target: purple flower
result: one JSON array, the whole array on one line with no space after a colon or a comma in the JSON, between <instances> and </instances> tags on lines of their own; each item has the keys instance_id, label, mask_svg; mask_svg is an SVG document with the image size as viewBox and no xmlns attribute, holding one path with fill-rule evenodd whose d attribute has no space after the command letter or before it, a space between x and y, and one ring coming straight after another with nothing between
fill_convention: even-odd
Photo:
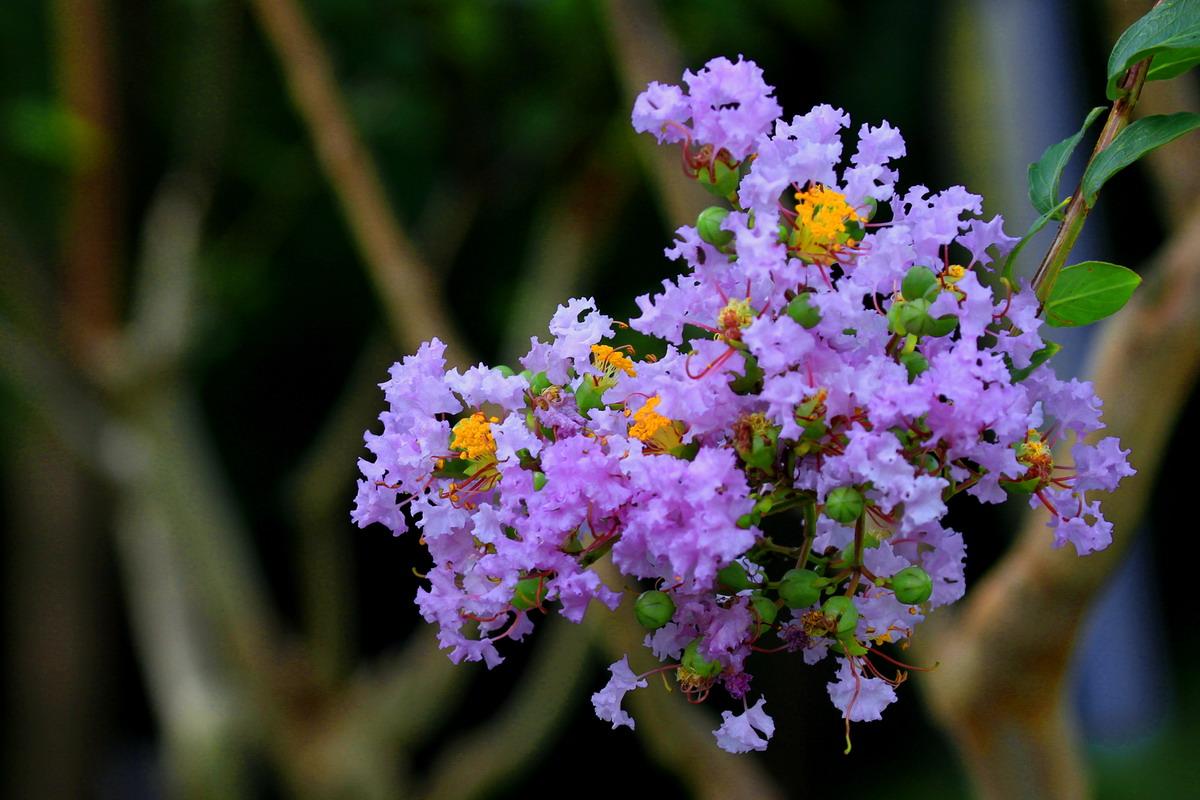
<instances>
[{"instance_id":1,"label":"purple flower","mask_svg":"<svg viewBox=\"0 0 1200 800\"><path fill-rule=\"evenodd\" d=\"M897 699L893 686L882 679L866 677L862 673L861 668L853 666L848 659L838 659L840 665L836 680L827 684L827 689L834 706L842 712L844 718L854 722L881 720L882 710Z\"/></svg>"},{"instance_id":2,"label":"purple flower","mask_svg":"<svg viewBox=\"0 0 1200 800\"><path fill-rule=\"evenodd\" d=\"M636 676L629 667L626 655L609 667L612 677L602 690L593 694L591 700L597 716L602 720L611 722L613 729L623 725L635 729L635 721L620 706L625 694L629 691L648 686L647 681Z\"/></svg>"},{"instance_id":3,"label":"purple flower","mask_svg":"<svg viewBox=\"0 0 1200 800\"><path fill-rule=\"evenodd\" d=\"M697 74L686 70L682 78L689 88L686 96L679 87L653 82L635 101L632 120L635 131L653 133L660 143L676 142L690 137L698 144L712 145L715 153L726 149L735 160L740 161L752 151L755 141L781 113L781 108L772 96L774 89L763 81L761 68L739 56L737 63L721 57L710 60Z\"/></svg>"},{"instance_id":4,"label":"purple flower","mask_svg":"<svg viewBox=\"0 0 1200 800\"><path fill-rule=\"evenodd\" d=\"M731 753L743 753L755 750L764 751L775 729L773 719L764 712L765 698L761 698L756 704L746 709L742 714L736 715L728 711L722 712L722 725L713 732L721 749Z\"/></svg>"}]
</instances>

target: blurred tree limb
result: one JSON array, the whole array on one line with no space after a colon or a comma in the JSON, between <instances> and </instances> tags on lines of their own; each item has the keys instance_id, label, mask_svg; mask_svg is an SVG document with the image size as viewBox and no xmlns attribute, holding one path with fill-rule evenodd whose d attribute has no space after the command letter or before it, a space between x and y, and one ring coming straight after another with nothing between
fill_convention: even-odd
<instances>
[{"instance_id":1,"label":"blurred tree limb","mask_svg":"<svg viewBox=\"0 0 1200 800\"><path fill-rule=\"evenodd\" d=\"M1105 327L1090 364L1097 394L1105 400L1106 435L1119 436L1139 474L1126 480L1104 505L1114 529L1114 544L1107 549L1080 559L1070 547L1053 550L1043 512L1032 513L1009 553L945 619L931 621L928 649L942 664L924 679L931 708L960 748L981 797L1086 797L1086 781L1064 691L1070 658L1081 625L1094 598L1120 562L1142 519L1168 444L1169 433L1196 382L1200 366L1200 205L1194 205L1189 219L1158 256L1152 276L1125 309Z\"/></svg>"},{"instance_id":2,"label":"blurred tree limb","mask_svg":"<svg viewBox=\"0 0 1200 800\"><path fill-rule=\"evenodd\" d=\"M678 46L668 32L656 3L651 0L601 0L603 21L608 29L608 39L614 67L621 81L627 108L632 108L634 99L650 81L676 81L683 72ZM637 136L633 147L657 195L669 229L691 222L708 203L706 192L682 173L675 149L660 147L646 136Z\"/></svg>"},{"instance_id":3,"label":"blurred tree limb","mask_svg":"<svg viewBox=\"0 0 1200 800\"><path fill-rule=\"evenodd\" d=\"M426 337L435 333L447 343L452 360L469 361L468 352L448 316L439 284L420 260L388 202L378 168L353 125L350 113L336 85L332 64L321 41L296 0L252 0L252 4L261 25L277 55L290 92L310 134L322 166L338 198L384 309L395 340L405 351L415 352Z\"/></svg>"}]
</instances>

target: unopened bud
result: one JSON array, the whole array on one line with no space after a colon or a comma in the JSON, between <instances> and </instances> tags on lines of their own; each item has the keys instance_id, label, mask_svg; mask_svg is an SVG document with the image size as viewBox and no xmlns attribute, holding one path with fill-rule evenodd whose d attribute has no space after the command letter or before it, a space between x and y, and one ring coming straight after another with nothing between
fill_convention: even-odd
<instances>
[{"instance_id":1,"label":"unopened bud","mask_svg":"<svg viewBox=\"0 0 1200 800\"><path fill-rule=\"evenodd\" d=\"M932 593L932 580L928 573L916 566L910 566L899 571L891 578L891 584L897 600L902 603L912 605L921 604L928 600Z\"/></svg>"},{"instance_id":2,"label":"unopened bud","mask_svg":"<svg viewBox=\"0 0 1200 800\"><path fill-rule=\"evenodd\" d=\"M734 240L733 232L722 229L721 225L728 215L728 209L716 206L712 206L701 212L697 219L696 227L701 240L718 248L723 248Z\"/></svg>"},{"instance_id":3,"label":"unopened bud","mask_svg":"<svg viewBox=\"0 0 1200 800\"><path fill-rule=\"evenodd\" d=\"M826 581L815 572L808 569L792 569L783 575L778 587L779 596L789 608L796 609L811 606L819 600L821 592L821 588Z\"/></svg>"},{"instance_id":4,"label":"unopened bud","mask_svg":"<svg viewBox=\"0 0 1200 800\"><path fill-rule=\"evenodd\" d=\"M862 515L865 507L865 501L862 494L853 487L846 486L837 488L829 492L825 501L824 512L826 516L835 521L844 524L851 524Z\"/></svg>"},{"instance_id":5,"label":"unopened bud","mask_svg":"<svg viewBox=\"0 0 1200 800\"><path fill-rule=\"evenodd\" d=\"M741 563L734 561L717 572L716 578L719 588L735 592L754 588L754 584L750 580L747 572Z\"/></svg>"},{"instance_id":6,"label":"unopened bud","mask_svg":"<svg viewBox=\"0 0 1200 800\"><path fill-rule=\"evenodd\" d=\"M667 624L674 615L676 608L675 604L668 593L658 590L650 590L642 593L635 602L634 607L635 617L640 625L649 630L656 630Z\"/></svg>"}]
</instances>

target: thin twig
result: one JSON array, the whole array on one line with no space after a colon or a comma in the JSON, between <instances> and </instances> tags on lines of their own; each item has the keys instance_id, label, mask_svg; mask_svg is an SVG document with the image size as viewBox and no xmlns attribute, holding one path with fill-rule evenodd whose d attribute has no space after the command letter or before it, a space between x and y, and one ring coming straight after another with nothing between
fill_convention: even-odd
<instances>
[{"instance_id":1,"label":"thin twig","mask_svg":"<svg viewBox=\"0 0 1200 800\"><path fill-rule=\"evenodd\" d=\"M335 81L332 66L318 35L295 0L253 0L253 5L263 29L276 52L293 99L309 131L322 166L338 198L387 316L388 323L398 344L413 353L427 337L436 335L448 344L450 359L469 362L468 353L449 316L439 286L403 232L387 199L378 168L355 128Z\"/></svg>"},{"instance_id":2,"label":"thin twig","mask_svg":"<svg viewBox=\"0 0 1200 800\"><path fill-rule=\"evenodd\" d=\"M583 695L584 679L591 674L587 667L590 662L590 642L596 622L595 617L578 626L558 617L546 622L530 667L522 674L513 697L491 717L489 723L443 748L434 765L428 787L419 796L441 800L487 796L489 790L521 774L540 756L555 733L561 729ZM469 771L462 770L463 763L472 765Z\"/></svg>"}]
</instances>

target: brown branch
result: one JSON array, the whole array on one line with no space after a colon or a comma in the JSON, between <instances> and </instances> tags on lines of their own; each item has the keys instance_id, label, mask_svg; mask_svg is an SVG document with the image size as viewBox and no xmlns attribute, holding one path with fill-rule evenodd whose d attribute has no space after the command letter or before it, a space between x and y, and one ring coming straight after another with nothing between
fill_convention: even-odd
<instances>
[{"instance_id":1,"label":"brown branch","mask_svg":"<svg viewBox=\"0 0 1200 800\"><path fill-rule=\"evenodd\" d=\"M630 170L616 166L628 161L629 152L624 135L628 126L621 121L619 132L610 128L597 143L596 149L569 183L553 192L537 213L533 229L541 232L533 244L530 258L517 289L501 352L507 357L514 358L528 350L530 335L542 333L558 305L579 291L593 262L593 255L615 223L632 187Z\"/></svg>"},{"instance_id":2,"label":"brown branch","mask_svg":"<svg viewBox=\"0 0 1200 800\"><path fill-rule=\"evenodd\" d=\"M1070 659L1086 611L1126 551L1142 518L1175 422L1200 373L1200 205L1196 205L1189 220L1162 252L1152 278L1122 313L1107 326L1091 361L1096 391L1106 402L1104 435L1119 436L1138 472L1105 502L1105 512L1114 527L1114 544L1107 550L1081 558L1069 547L1054 551L1042 514L1033 515L1009 554L973 590L954 617L926 630L941 667L924 678L932 710L959 746L981 797L1082 798L1086 787L1063 692Z\"/></svg>"},{"instance_id":3,"label":"brown branch","mask_svg":"<svg viewBox=\"0 0 1200 800\"><path fill-rule=\"evenodd\" d=\"M604 5L610 51L624 90L625 108L632 108L635 97L653 80L672 83L679 82L683 69L677 48L658 11L657 4L648 0L607 0ZM709 204L709 197L697 182L686 177L680 168L678 155L674 148L659 147L650 136L636 135L636 152L645 172L650 176L668 225L672 228L693 221L701 210ZM635 136L630 130L627 135Z\"/></svg>"},{"instance_id":4,"label":"brown branch","mask_svg":"<svg viewBox=\"0 0 1200 800\"><path fill-rule=\"evenodd\" d=\"M59 79L64 103L86 126L88 137L76 143L63 236L64 292L63 320L77 357L88 360L98 337L113 333L118 319L119 264L121 256L121 185L116 147L117 103L113 74L107 1L103 0L56 0L55 13Z\"/></svg>"},{"instance_id":5,"label":"brown branch","mask_svg":"<svg viewBox=\"0 0 1200 800\"><path fill-rule=\"evenodd\" d=\"M547 621L529 667L521 676L513 696L492 716L488 723L442 749L433 767L430 780L419 796L433 800L447 800L488 796L490 790L521 774L545 751L552 738L562 727L581 699L584 678L590 674L590 640L594 638L595 617L578 626L560 618ZM471 764L471 770L462 770L462 764Z\"/></svg>"},{"instance_id":6,"label":"brown branch","mask_svg":"<svg viewBox=\"0 0 1200 800\"><path fill-rule=\"evenodd\" d=\"M296 0L252 0L258 19L277 55L293 100L309 131L322 167L336 194L381 301L396 343L413 353L426 338L436 335L448 344L451 358L466 361L469 355L446 310L441 289L399 225L385 193L378 168L353 125L350 114L336 84L333 68L322 43Z\"/></svg>"}]
</instances>

